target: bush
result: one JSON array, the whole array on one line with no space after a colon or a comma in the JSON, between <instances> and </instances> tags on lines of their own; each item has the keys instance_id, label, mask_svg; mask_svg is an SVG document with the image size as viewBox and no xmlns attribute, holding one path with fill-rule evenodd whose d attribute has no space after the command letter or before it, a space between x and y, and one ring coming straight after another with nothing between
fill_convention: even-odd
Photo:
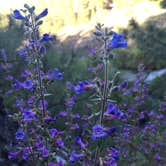
<instances>
[{"instance_id":1,"label":"bush","mask_svg":"<svg viewBox=\"0 0 166 166\"><path fill-rule=\"evenodd\" d=\"M143 25L139 25L136 21L132 19L130 22L128 29L125 29L124 32L126 35L128 39L129 43L129 48L124 51L122 50L118 50L118 56L116 61L114 62L121 68L126 68L136 69L136 66L140 63L142 63L146 65L148 69L152 69L152 70L164 68L166 65L166 61L164 61L165 57L166 47L165 48L166 42L166 30L164 22L165 22L165 16L166 14L162 14L162 15L150 18L150 19L146 21Z\"/></svg>"},{"instance_id":2,"label":"bush","mask_svg":"<svg viewBox=\"0 0 166 166\"><path fill-rule=\"evenodd\" d=\"M154 97L158 99L159 99L163 100L165 95L166 95L166 90L165 86L166 78L166 74L163 74L163 75L159 77L152 81L152 83L150 85L150 92L152 95Z\"/></svg>"}]
</instances>

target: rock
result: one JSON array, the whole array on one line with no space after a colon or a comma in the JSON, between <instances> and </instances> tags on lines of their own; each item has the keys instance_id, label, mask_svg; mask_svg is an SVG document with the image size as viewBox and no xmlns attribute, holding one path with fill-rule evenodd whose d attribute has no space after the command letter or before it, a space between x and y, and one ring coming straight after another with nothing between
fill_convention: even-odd
<instances>
[{"instance_id":1,"label":"rock","mask_svg":"<svg viewBox=\"0 0 166 166\"><path fill-rule=\"evenodd\" d=\"M162 76L165 72L166 74L166 69L161 69L156 71L150 72L145 81L146 82L150 82L156 78Z\"/></svg>"},{"instance_id":2,"label":"rock","mask_svg":"<svg viewBox=\"0 0 166 166\"><path fill-rule=\"evenodd\" d=\"M130 81L131 82L135 80L137 75L137 74L132 71L128 70L124 71L122 71L120 77L124 80Z\"/></svg>"}]
</instances>

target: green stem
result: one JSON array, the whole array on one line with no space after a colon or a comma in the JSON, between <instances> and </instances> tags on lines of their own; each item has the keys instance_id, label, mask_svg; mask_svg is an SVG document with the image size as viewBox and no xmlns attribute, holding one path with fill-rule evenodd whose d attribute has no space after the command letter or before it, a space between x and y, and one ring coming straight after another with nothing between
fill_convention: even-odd
<instances>
[{"instance_id":1,"label":"green stem","mask_svg":"<svg viewBox=\"0 0 166 166\"><path fill-rule=\"evenodd\" d=\"M104 87L103 96L101 104L101 109L100 122L101 126L103 122L103 120L104 114L106 105L107 103L108 89L108 60L106 46L107 46L107 42L105 39L104 44Z\"/></svg>"},{"instance_id":2,"label":"green stem","mask_svg":"<svg viewBox=\"0 0 166 166\"><path fill-rule=\"evenodd\" d=\"M46 133L45 120L44 122L45 112L45 108L44 101L45 99L43 89L43 84L41 76L40 65L40 56L36 47L33 49L35 49L36 57L37 65L36 63L37 67L37 72L39 84L39 91L42 104L42 121L44 129L44 133ZM36 25L35 20L33 15L31 15L32 25L33 37L35 41L37 41L37 37L38 39L35 29ZM48 145L47 139L48 138L44 137L45 139L46 147L47 149ZM48 162L47 160L46 165L48 166Z\"/></svg>"},{"instance_id":3,"label":"green stem","mask_svg":"<svg viewBox=\"0 0 166 166\"><path fill-rule=\"evenodd\" d=\"M103 121L105 109L107 103L108 91L108 61L107 50L106 46L107 48L107 40L104 40L104 55L103 59L104 63L104 87L101 104L101 110L100 117L100 121L99 121L102 126L103 122ZM96 166L99 158L100 152L100 148L98 147L96 148L95 157L95 162L94 160L95 166Z\"/></svg>"}]
</instances>

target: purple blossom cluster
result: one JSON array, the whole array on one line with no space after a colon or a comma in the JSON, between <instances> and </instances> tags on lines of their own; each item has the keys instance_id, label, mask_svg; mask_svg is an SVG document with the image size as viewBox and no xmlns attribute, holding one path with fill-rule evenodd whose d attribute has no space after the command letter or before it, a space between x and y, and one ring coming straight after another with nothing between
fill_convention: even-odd
<instances>
[{"instance_id":1,"label":"purple blossom cluster","mask_svg":"<svg viewBox=\"0 0 166 166\"><path fill-rule=\"evenodd\" d=\"M99 24L96 27L95 36L103 41L103 46L98 50L94 49L90 50L93 56L98 56L98 64L87 69L92 72L94 78L87 80L81 80L74 83L68 82L65 90L66 94L63 104L63 110L53 112L49 110L49 99L46 97L51 95L48 91L49 87L54 81L63 79L63 73L57 68L51 69L46 72L43 68L43 63L42 59L47 51L45 45L53 40L52 36L46 33L39 37L39 26L43 23L42 18L48 14L48 9L44 9L40 14L36 15L34 6L31 7L25 3L24 10L16 10L12 13L14 18L24 22L26 40L25 44L18 53L24 62L28 64L28 68L24 69L18 78L8 74L5 79L10 82L12 94L16 97L15 104L18 111L10 116L17 122L19 126L14 135L14 143L8 153L8 159L11 160L25 161L27 165L36 165L59 166L71 165L102 166L133 165L137 163L144 165L162 165L165 163L166 149L165 139L166 135L165 127L166 123L165 119L166 115L166 101L162 102L160 108L153 107L152 100L148 93L148 86L145 81L146 76L144 71L146 66L139 64L137 80L130 86L128 82L124 81L116 85L116 79L119 73L117 71L111 78L108 72L110 68L110 55L115 49L122 48L126 48L128 44L123 34L119 34L111 30L111 31ZM0 70L11 70L12 64L7 63L7 54L2 50L0 55L4 62L0 64ZM114 93L120 94L121 98L116 100ZM83 112L78 109L84 108ZM99 51L101 55L97 55Z\"/></svg>"}]
</instances>

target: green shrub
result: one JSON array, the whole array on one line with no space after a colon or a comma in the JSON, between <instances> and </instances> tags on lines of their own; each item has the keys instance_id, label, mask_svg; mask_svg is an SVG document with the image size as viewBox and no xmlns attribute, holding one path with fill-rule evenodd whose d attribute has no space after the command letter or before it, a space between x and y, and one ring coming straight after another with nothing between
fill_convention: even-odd
<instances>
[{"instance_id":1,"label":"green shrub","mask_svg":"<svg viewBox=\"0 0 166 166\"><path fill-rule=\"evenodd\" d=\"M164 95L166 94L165 81L166 83L166 74L161 75L163 76L157 77L155 80L154 79L150 85L150 93L151 93L153 97L161 99L164 99Z\"/></svg>"},{"instance_id":2,"label":"green shrub","mask_svg":"<svg viewBox=\"0 0 166 166\"><path fill-rule=\"evenodd\" d=\"M127 68L135 69L138 64L142 63L146 65L148 69L153 69L151 70L164 68L166 65L166 61L164 61L166 54L165 55L166 49L166 37L165 18L166 14L164 12L164 14L154 17L153 17L146 21L143 25L139 25L136 21L132 19L127 29L123 30L126 35L128 39L129 45L128 49L122 50L118 50L118 56L116 61L115 59L115 63L121 68Z\"/></svg>"}]
</instances>

